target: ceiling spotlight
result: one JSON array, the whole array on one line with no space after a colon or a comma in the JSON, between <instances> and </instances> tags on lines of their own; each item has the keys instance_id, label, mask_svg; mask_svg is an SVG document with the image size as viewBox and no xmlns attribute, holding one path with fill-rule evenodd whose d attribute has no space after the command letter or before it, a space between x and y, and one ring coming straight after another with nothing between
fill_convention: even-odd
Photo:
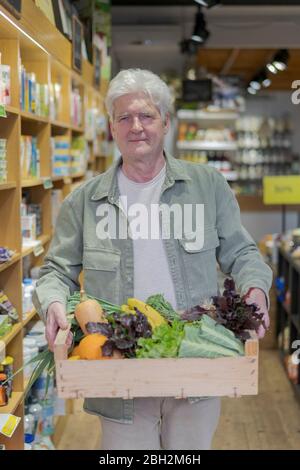
<instances>
[{"instance_id":1,"label":"ceiling spotlight","mask_svg":"<svg viewBox=\"0 0 300 470\"><path fill-rule=\"evenodd\" d=\"M206 28L206 23L204 15L201 10L201 7L199 7L197 13L196 12L195 24L193 33L191 37L191 40L197 43L203 43L207 40L210 35L210 33Z\"/></svg>"},{"instance_id":2,"label":"ceiling spotlight","mask_svg":"<svg viewBox=\"0 0 300 470\"><path fill-rule=\"evenodd\" d=\"M273 59L273 64L276 68L276 69L280 71L284 71L287 67L287 65L289 58L289 53L287 49L282 49L276 53Z\"/></svg>"},{"instance_id":3,"label":"ceiling spotlight","mask_svg":"<svg viewBox=\"0 0 300 470\"><path fill-rule=\"evenodd\" d=\"M195 0L195 2L207 8L211 8L221 3L220 2L219 0Z\"/></svg>"},{"instance_id":4,"label":"ceiling spotlight","mask_svg":"<svg viewBox=\"0 0 300 470\"><path fill-rule=\"evenodd\" d=\"M284 71L287 67L288 62L290 55L289 56L289 51L286 49L280 49L274 56L271 62L266 65L268 69L271 73L275 74L279 71Z\"/></svg>"},{"instance_id":5,"label":"ceiling spotlight","mask_svg":"<svg viewBox=\"0 0 300 470\"><path fill-rule=\"evenodd\" d=\"M247 88L248 93L253 94L251 95L256 95L257 91L250 86Z\"/></svg>"},{"instance_id":6,"label":"ceiling spotlight","mask_svg":"<svg viewBox=\"0 0 300 470\"><path fill-rule=\"evenodd\" d=\"M258 77L253 78L250 82L250 87L255 90L257 91L261 89L261 83Z\"/></svg>"},{"instance_id":7,"label":"ceiling spotlight","mask_svg":"<svg viewBox=\"0 0 300 470\"><path fill-rule=\"evenodd\" d=\"M268 63L266 66L269 71L274 74L277 74L278 70L273 63Z\"/></svg>"}]
</instances>

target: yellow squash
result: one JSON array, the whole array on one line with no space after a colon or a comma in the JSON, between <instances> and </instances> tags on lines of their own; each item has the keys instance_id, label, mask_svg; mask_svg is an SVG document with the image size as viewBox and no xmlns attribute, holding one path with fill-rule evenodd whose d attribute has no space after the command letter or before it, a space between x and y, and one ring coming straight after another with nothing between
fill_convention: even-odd
<instances>
[{"instance_id":1,"label":"yellow squash","mask_svg":"<svg viewBox=\"0 0 300 470\"><path fill-rule=\"evenodd\" d=\"M162 315L150 306L148 305L144 302L135 298L129 298L127 302L129 307L132 309L136 308L142 313L146 316L152 328L155 328L163 324L167 324L167 322L162 316Z\"/></svg>"}]
</instances>

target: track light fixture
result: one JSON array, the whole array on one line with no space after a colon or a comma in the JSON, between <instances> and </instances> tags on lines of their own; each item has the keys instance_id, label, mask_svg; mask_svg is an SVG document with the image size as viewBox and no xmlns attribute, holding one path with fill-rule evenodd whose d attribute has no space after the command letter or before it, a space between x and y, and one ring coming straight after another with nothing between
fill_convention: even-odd
<instances>
[{"instance_id":1,"label":"track light fixture","mask_svg":"<svg viewBox=\"0 0 300 470\"><path fill-rule=\"evenodd\" d=\"M203 13L201 9L201 7L199 7L196 14L195 20L195 24L192 36L191 35L191 40L197 43L202 44L207 40L211 33L207 30L206 25L206 21Z\"/></svg>"},{"instance_id":2,"label":"track light fixture","mask_svg":"<svg viewBox=\"0 0 300 470\"><path fill-rule=\"evenodd\" d=\"M221 3L219 0L193 0L198 4L207 8L211 8Z\"/></svg>"},{"instance_id":3,"label":"track light fixture","mask_svg":"<svg viewBox=\"0 0 300 470\"><path fill-rule=\"evenodd\" d=\"M266 68L263 68L258 74L253 77L249 84L247 89L248 93L255 95L262 87L266 88L270 86L271 84L271 80L268 76Z\"/></svg>"},{"instance_id":4,"label":"track light fixture","mask_svg":"<svg viewBox=\"0 0 300 470\"><path fill-rule=\"evenodd\" d=\"M275 54L273 58L267 65L268 70L272 73L275 74L279 72L277 71L282 71L286 70L289 58L289 51L286 49L281 49Z\"/></svg>"}]
</instances>

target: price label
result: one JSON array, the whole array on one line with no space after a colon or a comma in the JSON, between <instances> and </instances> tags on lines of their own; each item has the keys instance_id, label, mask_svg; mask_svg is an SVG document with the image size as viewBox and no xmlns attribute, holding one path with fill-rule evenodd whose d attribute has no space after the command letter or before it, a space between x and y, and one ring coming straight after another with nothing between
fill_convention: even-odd
<instances>
[{"instance_id":1,"label":"price label","mask_svg":"<svg viewBox=\"0 0 300 470\"><path fill-rule=\"evenodd\" d=\"M39 256L44 253L44 248L42 244L40 242L39 244L35 246L33 250L34 256L38 257Z\"/></svg>"},{"instance_id":2,"label":"price label","mask_svg":"<svg viewBox=\"0 0 300 470\"><path fill-rule=\"evenodd\" d=\"M71 177L64 177L64 184L71 184L72 182L72 181Z\"/></svg>"},{"instance_id":3,"label":"price label","mask_svg":"<svg viewBox=\"0 0 300 470\"><path fill-rule=\"evenodd\" d=\"M263 196L264 204L277 204L281 205L290 204L300 204L300 176L289 175L291 176L268 176L263 178Z\"/></svg>"},{"instance_id":4,"label":"price label","mask_svg":"<svg viewBox=\"0 0 300 470\"><path fill-rule=\"evenodd\" d=\"M52 189L53 187L53 183L51 178L44 178L43 181L43 185L44 189Z\"/></svg>"},{"instance_id":5,"label":"price label","mask_svg":"<svg viewBox=\"0 0 300 470\"><path fill-rule=\"evenodd\" d=\"M1 416L0 425L0 433L9 438L11 438L18 425L21 420L21 418L10 414L5 414Z\"/></svg>"}]
</instances>

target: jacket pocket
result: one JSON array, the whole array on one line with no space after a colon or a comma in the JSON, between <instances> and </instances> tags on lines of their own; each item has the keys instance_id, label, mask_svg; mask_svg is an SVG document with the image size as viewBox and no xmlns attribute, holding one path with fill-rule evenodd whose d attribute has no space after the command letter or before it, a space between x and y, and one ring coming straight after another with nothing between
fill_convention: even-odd
<instances>
[{"instance_id":1,"label":"jacket pocket","mask_svg":"<svg viewBox=\"0 0 300 470\"><path fill-rule=\"evenodd\" d=\"M182 261L183 272L187 288L189 292L192 305L195 305L207 300L212 296L217 294L218 290L217 275L217 271L216 250L220 243L217 230L214 228L210 228L204 231L202 242L199 246L187 233L184 238L179 240L179 250Z\"/></svg>"},{"instance_id":2,"label":"jacket pocket","mask_svg":"<svg viewBox=\"0 0 300 470\"><path fill-rule=\"evenodd\" d=\"M89 294L99 298L99 297L114 303L119 303L120 291L120 267L121 253L117 250L86 248L85 247L83 255L84 284L86 292Z\"/></svg>"},{"instance_id":3,"label":"jacket pocket","mask_svg":"<svg viewBox=\"0 0 300 470\"><path fill-rule=\"evenodd\" d=\"M216 249L220 244L218 236L217 230L213 228L205 230L200 238L200 242L196 244L196 239L192 238L192 234L186 234L183 238L179 240L179 242L183 248L187 253L203 253L209 250ZM200 247L196 246L200 244Z\"/></svg>"}]
</instances>

